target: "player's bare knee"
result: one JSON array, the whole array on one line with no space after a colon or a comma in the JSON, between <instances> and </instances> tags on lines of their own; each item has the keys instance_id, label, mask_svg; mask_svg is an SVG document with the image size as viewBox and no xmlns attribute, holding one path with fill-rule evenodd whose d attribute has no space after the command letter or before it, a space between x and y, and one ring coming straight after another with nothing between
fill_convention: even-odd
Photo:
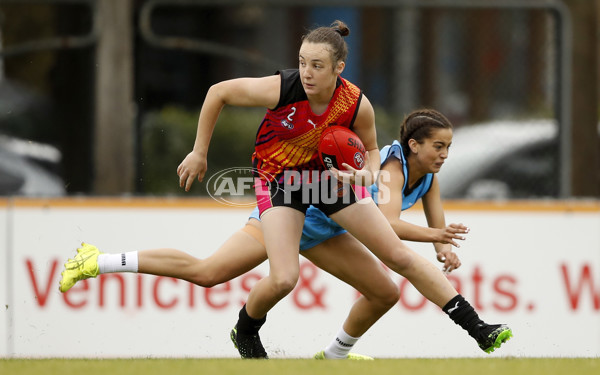
<instances>
[{"instance_id":1,"label":"player's bare knee","mask_svg":"<svg viewBox=\"0 0 600 375\"><path fill-rule=\"evenodd\" d=\"M272 282L271 283L273 289L276 294L280 296L284 296L290 293L295 287L298 281L298 277L293 278L293 274L281 277L271 277Z\"/></svg>"},{"instance_id":2,"label":"player's bare knee","mask_svg":"<svg viewBox=\"0 0 600 375\"><path fill-rule=\"evenodd\" d=\"M398 285L388 277L386 281L378 279L376 283L377 287L364 290L363 295L369 301L378 305L383 308L388 309L394 306L398 301L400 297L400 290Z\"/></svg>"},{"instance_id":3,"label":"player's bare knee","mask_svg":"<svg viewBox=\"0 0 600 375\"><path fill-rule=\"evenodd\" d=\"M211 280L207 276L202 274L203 275L194 275L187 281L189 281L198 286L208 288L213 286Z\"/></svg>"},{"instance_id":4,"label":"player's bare knee","mask_svg":"<svg viewBox=\"0 0 600 375\"><path fill-rule=\"evenodd\" d=\"M201 270L196 270L193 275L190 281L199 286L207 288L213 287L228 280L224 280L222 275L218 272L211 271L209 270L203 269Z\"/></svg>"},{"instance_id":5,"label":"player's bare knee","mask_svg":"<svg viewBox=\"0 0 600 375\"><path fill-rule=\"evenodd\" d=\"M396 285L391 279L387 282L378 284L378 288L377 293L369 296L364 296L370 300L378 304L387 309L393 307L398 301L400 297L400 290L398 285Z\"/></svg>"},{"instance_id":6,"label":"player's bare knee","mask_svg":"<svg viewBox=\"0 0 600 375\"><path fill-rule=\"evenodd\" d=\"M213 276L215 275L201 275L199 276L194 278L194 284L195 284L202 287L209 288L213 287L219 284L219 282L216 277Z\"/></svg>"},{"instance_id":7,"label":"player's bare knee","mask_svg":"<svg viewBox=\"0 0 600 375\"><path fill-rule=\"evenodd\" d=\"M388 287L384 290L384 294L380 298L380 303L388 308L393 307L399 301L400 297L400 291L399 286L392 282L390 282Z\"/></svg>"},{"instance_id":8,"label":"player's bare knee","mask_svg":"<svg viewBox=\"0 0 600 375\"><path fill-rule=\"evenodd\" d=\"M393 270L402 275L413 266L415 260L412 251L406 251L402 250L394 252L389 258L387 258L384 262L389 268Z\"/></svg>"}]
</instances>

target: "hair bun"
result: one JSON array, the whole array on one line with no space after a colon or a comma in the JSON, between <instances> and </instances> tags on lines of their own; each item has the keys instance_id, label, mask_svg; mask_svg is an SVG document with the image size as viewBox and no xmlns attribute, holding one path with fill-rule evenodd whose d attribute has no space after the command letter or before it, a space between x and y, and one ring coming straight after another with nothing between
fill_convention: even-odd
<instances>
[{"instance_id":1,"label":"hair bun","mask_svg":"<svg viewBox=\"0 0 600 375\"><path fill-rule=\"evenodd\" d=\"M337 20L333 22L331 26L333 30L340 34L343 37L348 36L350 33L350 29L343 21Z\"/></svg>"}]
</instances>

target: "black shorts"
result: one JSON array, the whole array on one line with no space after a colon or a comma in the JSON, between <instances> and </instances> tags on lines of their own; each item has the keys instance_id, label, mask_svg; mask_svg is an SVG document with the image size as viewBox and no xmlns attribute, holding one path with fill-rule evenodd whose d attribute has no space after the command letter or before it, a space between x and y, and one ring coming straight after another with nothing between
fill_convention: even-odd
<instances>
[{"instance_id":1,"label":"black shorts","mask_svg":"<svg viewBox=\"0 0 600 375\"><path fill-rule=\"evenodd\" d=\"M313 205L329 216L370 195L365 187L340 182L328 172L314 171L302 171L302 178L292 178L299 176L280 175L273 181L269 181L256 177L254 186L260 215L270 207L288 207L293 208L305 214L309 206Z\"/></svg>"}]
</instances>

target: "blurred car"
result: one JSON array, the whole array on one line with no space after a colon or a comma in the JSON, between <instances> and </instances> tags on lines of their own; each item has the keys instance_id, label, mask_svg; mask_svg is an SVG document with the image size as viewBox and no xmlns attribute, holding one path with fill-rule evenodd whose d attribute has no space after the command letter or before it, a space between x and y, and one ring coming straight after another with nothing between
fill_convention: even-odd
<instances>
[{"instance_id":1,"label":"blurred car","mask_svg":"<svg viewBox=\"0 0 600 375\"><path fill-rule=\"evenodd\" d=\"M53 146L6 136L0 136L0 196L18 196L53 197L66 195L66 190L62 179L57 171L61 158L61 152Z\"/></svg>"},{"instance_id":2,"label":"blurred car","mask_svg":"<svg viewBox=\"0 0 600 375\"><path fill-rule=\"evenodd\" d=\"M455 129L449 155L438 175L443 199L478 199L482 200L511 199L558 198L560 193L558 125L554 120L533 120L524 122L501 121L460 127Z\"/></svg>"}]
</instances>

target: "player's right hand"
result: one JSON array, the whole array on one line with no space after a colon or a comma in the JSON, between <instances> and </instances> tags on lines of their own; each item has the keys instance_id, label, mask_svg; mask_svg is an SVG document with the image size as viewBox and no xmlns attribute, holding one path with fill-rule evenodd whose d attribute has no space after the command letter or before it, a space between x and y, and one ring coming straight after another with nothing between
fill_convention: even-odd
<instances>
[{"instance_id":1,"label":"player's right hand","mask_svg":"<svg viewBox=\"0 0 600 375\"><path fill-rule=\"evenodd\" d=\"M206 156L195 151L191 151L180 164L177 169L177 173L179 177L179 183L180 187L184 188L186 192L189 191L196 177L200 183L201 182L207 170L207 163Z\"/></svg>"},{"instance_id":2,"label":"player's right hand","mask_svg":"<svg viewBox=\"0 0 600 375\"><path fill-rule=\"evenodd\" d=\"M439 229L439 233L435 242L438 242L446 244L450 244L460 249L460 245L454 240L465 240L465 235L469 233L470 229L461 223L459 224L453 224L455 223L449 225L444 228Z\"/></svg>"},{"instance_id":3,"label":"player's right hand","mask_svg":"<svg viewBox=\"0 0 600 375\"><path fill-rule=\"evenodd\" d=\"M359 170L346 163L341 163L345 170L339 170L334 167L329 168L329 170L336 179L344 183L348 183L354 185L363 186L367 187L372 185L375 181L375 175L369 168L370 165L369 160L369 153L367 150L365 153L365 160L364 167Z\"/></svg>"}]
</instances>

